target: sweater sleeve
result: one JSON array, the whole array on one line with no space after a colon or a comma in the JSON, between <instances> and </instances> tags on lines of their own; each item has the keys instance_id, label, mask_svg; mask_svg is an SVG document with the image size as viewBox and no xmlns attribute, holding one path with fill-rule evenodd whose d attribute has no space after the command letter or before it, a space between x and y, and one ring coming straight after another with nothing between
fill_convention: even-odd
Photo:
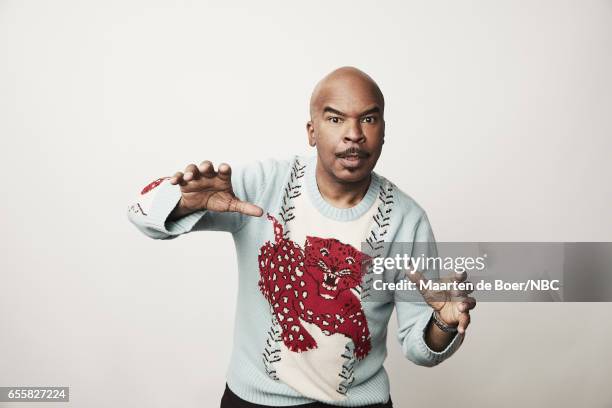
<instances>
[{"instance_id":1,"label":"sweater sleeve","mask_svg":"<svg viewBox=\"0 0 612 408\"><path fill-rule=\"evenodd\" d=\"M170 184L170 177L162 177L145 186L139 194L128 207L127 214L129 220L139 230L147 236L154 239L172 239L189 232L196 231L221 231L234 232L240 229L250 217L236 212L216 212L204 210L200 210L173 221L168 221L168 217L179 201L181 196L180 186ZM232 186L237 198L259 205L262 191L271 178L275 168L275 161L269 160L263 162L254 162L245 166L232 168Z\"/></svg>"},{"instance_id":2,"label":"sweater sleeve","mask_svg":"<svg viewBox=\"0 0 612 408\"><path fill-rule=\"evenodd\" d=\"M444 350L437 352L430 349L425 340L425 334L434 310L424 301L409 301L398 289L395 293L395 302L398 325L398 338L403 353L406 358L418 365L431 367L439 364L454 354L463 342L464 335L456 333L452 340ZM426 257L438 257L437 247L431 226L426 214L422 213L414 229L414 236L411 256L418 257L422 254ZM439 270L429 270L425 275L431 279L439 277ZM405 271L401 271L402 276L398 275L398 280L403 278Z\"/></svg>"}]
</instances>

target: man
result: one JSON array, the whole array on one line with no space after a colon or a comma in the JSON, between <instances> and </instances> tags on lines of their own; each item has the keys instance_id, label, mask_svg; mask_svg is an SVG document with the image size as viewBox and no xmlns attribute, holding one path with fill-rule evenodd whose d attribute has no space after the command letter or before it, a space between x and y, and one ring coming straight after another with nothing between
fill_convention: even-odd
<instances>
[{"instance_id":1,"label":"man","mask_svg":"<svg viewBox=\"0 0 612 408\"><path fill-rule=\"evenodd\" d=\"M301 406L316 407L328 405L382 407L391 407L388 377L382 365L386 355L386 328L392 309L396 307L399 329L398 336L404 355L416 364L433 367L452 355L462 343L469 320L469 312L477 302L466 293L449 293L442 297L423 296L427 303L402 301L400 294L368 302L372 288L362 267L378 256L391 256L389 246L377 244L397 242L435 242L426 213L418 204L389 181L373 171L382 149L385 132L383 95L376 83L366 74L352 67L343 67L332 72L317 84L310 101L311 120L306 125L309 145L316 147L316 157L295 157L287 161L269 160L255 163L236 173L224 162L216 168L210 161L190 165L173 176L156 180L143 190L139 199L129 210L129 218L139 229L152 238L167 239L195 230L219 230L231 232L236 244L240 278L233 352L221 407ZM423 278L420 270L408 276L413 281ZM405 278L405 271L399 271L393 280ZM367 241L373 250L361 246Z\"/></svg>"}]
</instances>

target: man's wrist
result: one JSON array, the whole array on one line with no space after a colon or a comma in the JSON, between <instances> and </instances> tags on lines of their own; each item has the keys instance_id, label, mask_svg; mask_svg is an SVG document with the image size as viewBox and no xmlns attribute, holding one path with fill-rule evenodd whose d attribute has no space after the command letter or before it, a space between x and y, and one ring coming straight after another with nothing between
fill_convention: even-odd
<instances>
[{"instance_id":1,"label":"man's wrist","mask_svg":"<svg viewBox=\"0 0 612 408\"><path fill-rule=\"evenodd\" d=\"M450 325L443 321L443 320L440 316L436 310L434 310L432 317L433 322L438 328L446 333L454 333L458 331L457 326L459 325Z\"/></svg>"},{"instance_id":2,"label":"man's wrist","mask_svg":"<svg viewBox=\"0 0 612 408\"><path fill-rule=\"evenodd\" d=\"M168 221L173 221L188 215L196 211L190 210L184 207L182 197L181 198L173 210L168 217Z\"/></svg>"},{"instance_id":3,"label":"man's wrist","mask_svg":"<svg viewBox=\"0 0 612 408\"><path fill-rule=\"evenodd\" d=\"M428 323L424 338L426 344L429 349L435 352L439 353L445 350L452 341L457 334L456 332L447 332L443 330L436 324L432 312L432 315Z\"/></svg>"}]
</instances>

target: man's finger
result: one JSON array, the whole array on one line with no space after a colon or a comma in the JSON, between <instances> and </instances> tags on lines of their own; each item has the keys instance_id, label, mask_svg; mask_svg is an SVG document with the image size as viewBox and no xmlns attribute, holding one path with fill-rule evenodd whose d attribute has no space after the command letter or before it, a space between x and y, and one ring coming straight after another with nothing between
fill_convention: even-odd
<instances>
[{"instance_id":1,"label":"man's finger","mask_svg":"<svg viewBox=\"0 0 612 408\"><path fill-rule=\"evenodd\" d=\"M183 183L183 173L179 171L180 172L176 172L172 177L171 176L170 183L174 185Z\"/></svg>"},{"instance_id":2,"label":"man's finger","mask_svg":"<svg viewBox=\"0 0 612 408\"><path fill-rule=\"evenodd\" d=\"M406 274L411 282L417 284L421 281L427 282L429 280L423 276L423 275L420 271L416 271L412 266L409 266L406 270Z\"/></svg>"},{"instance_id":3,"label":"man's finger","mask_svg":"<svg viewBox=\"0 0 612 408\"><path fill-rule=\"evenodd\" d=\"M457 329L460 334L464 334L469 324L471 319L469 313L461 313L458 319L459 321Z\"/></svg>"},{"instance_id":4,"label":"man's finger","mask_svg":"<svg viewBox=\"0 0 612 408\"><path fill-rule=\"evenodd\" d=\"M263 215L263 209L255 205L248 202L237 199L233 199L229 207L229 211L238 212L250 216L254 216L258 217Z\"/></svg>"},{"instance_id":5,"label":"man's finger","mask_svg":"<svg viewBox=\"0 0 612 408\"><path fill-rule=\"evenodd\" d=\"M189 164L185 169L183 177L185 181L197 180L198 179L200 175L198 167L194 164Z\"/></svg>"},{"instance_id":6,"label":"man's finger","mask_svg":"<svg viewBox=\"0 0 612 408\"><path fill-rule=\"evenodd\" d=\"M446 292L448 292L450 297L453 298L464 298L468 296L469 294L473 292L473 290L466 291L458 290L450 290Z\"/></svg>"},{"instance_id":7,"label":"man's finger","mask_svg":"<svg viewBox=\"0 0 612 408\"><path fill-rule=\"evenodd\" d=\"M466 280L467 276L467 272L463 271L465 272L459 273L453 272L453 279L457 282L462 282Z\"/></svg>"},{"instance_id":8,"label":"man's finger","mask_svg":"<svg viewBox=\"0 0 612 408\"><path fill-rule=\"evenodd\" d=\"M460 304L458 306L460 312L467 312L470 310L474 309L477 303L475 298L471 297L467 297L466 299L462 300Z\"/></svg>"},{"instance_id":9,"label":"man's finger","mask_svg":"<svg viewBox=\"0 0 612 408\"><path fill-rule=\"evenodd\" d=\"M409 266L406 271L406 274L411 282L415 284L420 293L425 297L431 292L429 289L426 289L426 284L431 280L424 276L422 272L417 271L413 268ZM423 284L420 283L423 282Z\"/></svg>"},{"instance_id":10,"label":"man's finger","mask_svg":"<svg viewBox=\"0 0 612 408\"><path fill-rule=\"evenodd\" d=\"M450 301L450 296L448 291L442 290L429 289L427 285L432 280L424 276L422 272L408 269L406 273L410 281L415 284L417 289L420 293L425 301L433 307L435 303Z\"/></svg>"},{"instance_id":11,"label":"man's finger","mask_svg":"<svg viewBox=\"0 0 612 408\"><path fill-rule=\"evenodd\" d=\"M467 284L472 282L466 281L464 282L468 288L469 289L459 289L455 290L453 289L449 290L451 298L452 297L464 297L473 292L474 292L474 285L472 284L471 286L467 286Z\"/></svg>"},{"instance_id":12,"label":"man's finger","mask_svg":"<svg viewBox=\"0 0 612 408\"><path fill-rule=\"evenodd\" d=\"M231 179L231 167L226 163L220 163L218 167L218 177L223 180L226 181L230 181Z\"/></svg>"},{"instance_id":13,"label":"man's finger","mask_svg":"<svg viewBox=\"0 0 612 408\"><path fill-rule=\"evenodd\" d=\"M203 176L207 178L211 178L216 176L216 171L215 173L214 167L211 161L207 160L205 160L200 164L199 168L200 172Z\"/></svg>"}]
</instances>

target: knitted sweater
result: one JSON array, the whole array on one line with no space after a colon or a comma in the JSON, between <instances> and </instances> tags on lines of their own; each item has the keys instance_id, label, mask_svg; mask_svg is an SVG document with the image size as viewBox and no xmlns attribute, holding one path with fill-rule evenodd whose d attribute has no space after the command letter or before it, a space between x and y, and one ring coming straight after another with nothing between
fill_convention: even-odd
<instances>
[{"instance_id":1,"label":"knitted sweater","mask_svg":"<svg viewBox=\"0 0 612 408\"><path fill-rule=\"evenodd\" d=\"M386 402L389 398L389 380L383 364L387 354L386 346L387 324L395 306L398 322L398 337L404 356L418 365L434 366L451 356L461 345L464 335L456 334L445 350L436 353L427 346L423 335L433 312L426 303L402 301L399 295L371 301L367 299L373 279L359 267L368 257L391 256L392 242L435 242L426 213L414 200L385 178L373 171L370 185L363 199L353 207L344 209L333 207L319 193L315 175L316 157L295 157L288 160L268 160L255 162L232 171L232 183L236 197L260 206L268 214L261 217L251 217L240 214L199 211L172 222L166 220L180 198L180 187L170 184L167 177L159 179L146 186L128 210L128 218L141 232L154 239L172 239L187 232L208 230L232 232L237 253L239 274L233 351L227 376L228 387L242 399L256 404L278 406L295 405L318 401L340 406L359 406ZM398 270L395 281L404 278Z\"/></svg>"}]
</instances>

